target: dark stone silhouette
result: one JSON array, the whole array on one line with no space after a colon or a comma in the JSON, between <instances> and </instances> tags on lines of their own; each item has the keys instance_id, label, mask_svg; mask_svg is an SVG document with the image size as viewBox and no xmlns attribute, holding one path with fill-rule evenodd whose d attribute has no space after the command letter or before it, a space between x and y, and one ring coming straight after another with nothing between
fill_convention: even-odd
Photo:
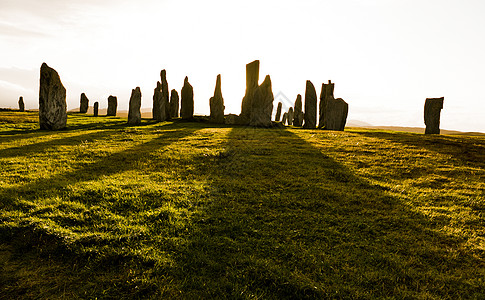
<instances>
[{"instance_id":1,"label":"dark stone silhouette","mask_svg":"<svg viewBox=\"0 0 485 300\"><path fill-rule=\"evenodd\" d=\"M342 131L344 130L348 113L348 104L341 98L333 99L333 97L327 98L328 102L326 104L327 107L325 112L326 116L326 124L324 128L330 130Z\"/></svg>"},{"instance_id":2,"label":"dark stone silhouette","mask_svg":"<svg viewBox=\"0 0 485 300\"><path fill-rule=\"evenodd\" d=\"M93 113L94 117L97 117L98 115L99 107L99 103L97 102L95 102L93 106Z\"/></svg>"},{"instance_id":3,"label":"dark stone silhouette","mask_svg":"<svg viewBox=\"0 0 485 300\"><path fill-rule=\"evenodd\" d=\"M40 70L39 108L39 119L40 129L57 130L65 128L67 120L66 90L64 87L57 72L45 63L43 63Z\"/></svg>"},{"instance_id":4,"label":"dark stone silhouette","mask_svg":"<svg viewBox=\"0 0 485 300\"><path fill-rule=\"evenodd\" d=\"M172 89L170 99L170 109L171 113L170 114L171 118L178 118L179 116L179 97L178 92L174 89Z\"/></svg>"},{"instance_id":5,"label":"dark stone silhouette","mask_svg":"<svg viewBox=\"0 0 485 300\"><path fill-rule=\"evenodd\" d=\"M163 100L162 85L160 82L157 82L157 86L154 90L153 101L152 115L153 119L159 122L165 121L167 119L165 101Z\"/></svg>"},{"instance_id":6,"label":"dark stone silhouette","mask_svg":"<svg viewBox=\"0 0 485 300\"><path fill-rule=\"evenodd\" d=\"M287 113L285 113L287 112L283 113L282 120L282 124L285 125L286 125L287 119Z\"/></svg>"},{"instance_id":7,"label":"dark stone silhouette","mask_svg":"<svg viewBox=\"0 0 485 300\"><path fill-rule=\"evenodd\" d=\"M316 128L317 101L317 97L316 92L314 86L311 82L312 81L307 80L306 83L305 98L305 102L304 123L303 128L311 129Z\"/></svg>"},{"instance_id":8,"label":"dark stone silhouette","mask_svg":"<svg viewBox=\"0 0 485 300\"><path fill-rule=\"evenodd\" d=\"M327 107L327 103L329 98L334 99L334 83L331 83L331 79L330 81L329 79L328 84L322 83L321 94L320 93L319 114L319 121L318 128L322 128L326 127L326 121L327 115L326 111Z\"/></svg>"},{"instance_id":9,"label":"dark stone silhouette","mask_svg":"<svg viewBox=\"0 0 485 300\"><path fill-rule=\"evenodd\" d=\"M169 102L170 92L168 87L168 83L166 77L166 69L162 70L160 74L161 78L161 84L162 100L161 100L163 104L162 105L165 109L165 117L166 121L171 119L170 100Z\"/></svg>"},{"instance_id":10,"label":"dark stone silhouette","mask_svg":"<svg viewBox=\"0 0 485 300\"><path fill-rule=\"evenodd\" d=\"M275 121L280 121L281 114L282 108L282 104L283 103L279 102L277 108L276 114L275 117Z\"/></svg>"},{"instance_id":11,"label":"dark stone silhouette","mask_svg":"<svg viewBox=\"0 0 485 300\"><path fill-rule=\"evenodd\" d=\"M141 106L141 92L139 87L136 87L136 89L133 89L132 92L129 103L128 123L129 125L133 125L140 124L141 122L141 114L140 110Z\"/></svg>"},{"instance_id":12,"label":"dark stone silhouette","mask_svg":"<svg viewBox=\"0 0 485 300\"><path fill-rule=\"evenodd\" d=\"M443 107L444 97L439 98L427 98L425 102L424 113L424 119L426 127L425 134L440 134L440 113Z\"/></svg>"},{"instance_id":13,"label":"dark stone silhouette","mask_svg":"<svg viewBox=\"0 0 485 300\"><path fill-rule=\"evenodd\" d=\"M232 125L239 124L239 115L233 114L229 114L225 116L225 124Z\"/></svg>"},{"instance_id":14,"label":"dark stone silhouette","mask_svg":"<svg viewBox=\"0 0 485 300\"><path fill-rule=\"evenodd\" d=\"M255 91L258 87L259 77L259 64L260 64L259 60L256 60L246 65L246 90L244 98L242 99L241 110L239 121L242 125L247 125L250 123L252 110L252 104Z\"/></svg>"},{"instance_id":15,"label":"dark stone silhouette","mask_svg":"<svg viewBox=\"0 0 485 300\"><path fill-rule=\"evenodd\" d=\"M19 111L22 112L26 111L25 110L25 105L23 99L22 95L21 97L20 95L18 103L19 107Z\"/></svg>"},{"instance_id":16,"label":"dark stone silhouette","mask_svg":"<svg viewBox=\"0 0 485 300\"><path fill-rule=\"evenodd\" d=\"M294 111L292 107L290 107L288 111L287 117L288 121L288 125L293 125L294 115Z\"/></svg>"},{"instance_id":17,"label":"dark stone silhouette","mask_svg":"<svg viewBox=\"0 0 485 300\"><path fill-rule=\"evenodd\" d=\"M216 85L214 93L214 96L210 98L209 102L210 106L210 119L209 117L210 122L223 124L224 122L224 101L222 96L221 85L221 77L220 73L217 77L216 81Z\"/></svg>"},{"instance_id":18,"label":"dark stone silhouette","mask_svg":"<svg viewBox=\"0 0 485 300\"><path fill-rule=\"evenodd\" d=\"M254 93L253 97L251 101L250 126L263 127L271 127L272 125L271 119L273 108L273 104L274 96L272 91L272 87L271 80L268 74L265 79L261 85L257 87Z\"/></svg>"},{"instance_id":19,"label":"dark stone silhouette","mask_svg":"<svg viewBox=\"0 0 485 300\"><path fill-rule=\"evenodd\" d=\"M82 93L80 97L80 113L87 113L87 112L89 105L89 100L85 94L86 93Z\"/></svg>"},{"instance_id":20,"label":"dark stone silhouette","mask_svg":"<svg viewBox=\"0 0 485 300\"><path fill-rule=\"evenodd\" d=\"M303 123L304 115L302 109L302 98L300 94L298 94L296 100L295 99L294 109L293 126L296 126L301 127Z\"/></svg>"},{"instance_id":21,"label":"dark stone silhouette","mask_svg":"<svg viewBox=\"0 0 485 300\"><path fill-rule=\"evenodd\" d=\"M117 112L117 97L115 96L110 95L108 98L108 105L107 112L107 116L116 116Z\"/></svg>"},{"instance_id":22,"label":"dark stone silhouette","mask_svg":"<svg viewBox=\"0 0 485 300\"><path fill-rule=\"evenodd\" d=\"M193 88L190 84L188 80L188 77L185 77L184 84L181 91L181 118L185 120L189 120L193 119L194 105L194 101Z\"/></svg>"}]
</instances>

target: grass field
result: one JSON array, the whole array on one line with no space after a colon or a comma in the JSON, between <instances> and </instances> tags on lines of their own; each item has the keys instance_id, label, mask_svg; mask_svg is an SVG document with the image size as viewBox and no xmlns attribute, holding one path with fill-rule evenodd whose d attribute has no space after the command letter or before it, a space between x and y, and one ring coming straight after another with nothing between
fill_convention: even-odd
<instances>
[{"instance_id":1,"label":"grass field","mask_svg":"<svg viewBox=\"0 0 485 300\"><path fill-rule=\"evenodd\" d=\"M440 136L351 128L343 132L297 129L261 129L178 122L155 123L145 119L140 126L126 126L126 119L69 114L68 129L56 132L39 131L36 113L0 112L0 298L128 298L195 299L199 298L262 299L388 298L431 299L485 299L485 137Z\"/></svg>"}]
</instances>

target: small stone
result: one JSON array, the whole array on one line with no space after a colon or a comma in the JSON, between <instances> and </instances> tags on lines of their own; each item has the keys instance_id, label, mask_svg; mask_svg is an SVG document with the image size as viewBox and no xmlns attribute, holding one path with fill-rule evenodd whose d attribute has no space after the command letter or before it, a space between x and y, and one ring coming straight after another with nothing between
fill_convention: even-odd
<instances>
[{"instance_id":1,"label":"small stone","mask_svg":"<svg viewBox=\"0 0 485 300\"><path fill-rule=\"evenodd\" d=\"M194 107L194 101L193 88L190 84L188 80L188 77L185 77L184 84L181 91L181 118L185 120L189 120L193 119Z\"/></svg>"},{"instance_id":2,"label":"small stone","mask_svg":"<svg viewBox=\"0 0 485 300\"><path fill-rule=\"evenodd\" d=\"M440 113L443 107L444 97L439 98L427 98L425 102L424 113L424 119L426 127L425 134L440 134Z\"/></svg>"},{"instance_id":3,"label":"small stone","mask_svg":"<svg viewBox=\"0 0 485 300\"><path fill-rule=\"evenodd\" d=\"M116 116L117 112L117 97L115 96L110 95L108 98L108 105L107 112L107 116Z\"/></svg>"},{"instance_id":4,"label":"small stone","mask_svg":"<svg viewBox=\"0 0 485 300\"><path fill-rule=\"evenodd\" d=\"M171 113L170 114L171 118L178 118L179 116L179 96L177 90L173 89L171 90L170 103L170 109Z\"/></svg>"},{"instance_id":5,"label":"small stone","mask_svg":"<svg viewBox=\"0 0 485 300\"><path fill-rule=\"evenodd\" d=\"M80 113L87 113L87 112L89 105L89 100L85 94L86 93L82 93L80 97Z\"/></svg>"},{"instance_id":6,"label":"small stone","mask_svg":"<svg viewBox=\"0 0 485 300\"><path fill-rule=\"evenodd\" d=\"M305 102L304 123L303 128L312 129L316 128L317 101L317 97L314 85L310 82L312 81L307 80L306 84L305 97Z\"/></svg>"},{"instance_id":7,"label":"small stone","mask_svg":"<svg viewBox=\"0 0 485 300\"><path fill-rule=\"evenodd\" d=\"M224 100L222 96L221 85L221 76L220 73L217 77L216 81L216 85L214 93L214 96L210 98L209 102L210 106L210 116L209 121L215 123L224 124Z\"/></svg>"},{"instance_id":8,"label":"small stone","mask_svg":"<svg viewBox=\"0 0 485 300\"><path fill-rule=\"evenodd\" d=\"M281 114L282 108L282 104L283 103L279 102L277 108L276 114L275 117L275 121L280 121Z\"/></svg>"},{"instance_id":9,"label":"small stone","mask_svg":"<svg viewBox=\"0 0 485 300\"><path fill-rule=\"evenodd\" d=\"M93 115L94 117L98 117L99 105L98 101L97 103L96 101L93 106Z\"/></svg>"},{"instance_id":10,"label":"small stone","mask_svg":"<svg viewBox=\"0 0 485 300\"><path fill-rule=\"evenodd\" d=\"M25 110L25 107L23 97L21 96L20 95L18 103L19 107L19 111L22 112L26 111Z\"/></svg>"},{"instance_id":11,"label":"small stone","mask_svg":"<svg viewBox=\"0 0 485 300\"><path fill-rule=\"evenodd\" d=\"M232 125L240 124L239 123L239 116L235 114L229 114L225 116L225 124Z\"/></svg>"},{"instance_id":12,"label":"small stone","mask_svg":"<svg viewBox=\"0 0 485 300\"><path fill-rule=\"evenodd\" d=\"M252 104L255 91L258 87L259 77L259 64L260 64L259 60L256 60L246 65L246 90L244 98L242 100L241 108L241 112L239 120L242 125L247 125L250 123L252 110Z\"/></svg>"},{"instance_id":13,"label":"small stone","mask_svg":"<svg viewBox=\"0 0 485 300\"><path fill-rule=\"evenodd\" d=\"M141 96L142 98L141 92L139 87L136 87L136 89L133 89L132 92L129 103L128 123L129 125L133 125L140 124L141 122L141 114L140 110L141 106Z\"/></svg>"},{"instance_id":14,"label":"small stone","mask_svg":"<svg viewBox=\"0 0 485 300\"><path fill-rule=\"evenodd\" d=\"M287 112L283 113L282 120L282 124L285 125L286 125L287 121L287 113L285 113Z\"/></svg>"},{"instance_id":15,"label":"small stone","mask_svg":"<svg viewBox=\"0 0 485 300\"><path fill-rule=\"evenodd\" d=\"M273 108L273 104L274 96L272 91L272 87L271 80L268 74L265 79L261 85L257 87L255 91L252 99L251 108L250 121L249 125L257 127L271 127L272 125L271 119Z\"/></svg>"},{"instance_id":16,"label":"small stone","mask_svg":"<svg viewBox=\"0 0 485 300\"><path fill-rule=\"evenodd\" d=\"M288 125L293 125L294 115L294 111L292 107L290 107L288 111L287 117L288 123Z\"/></svg>"},{"instance_id":17,"label":"small stone","mask_svg":"<svg viewBox=\"0 0 485 300\"><path fill-rule=\"evenodd\" d=\"M303 123L304 115L302 109L302 98L300 94L298 94L294 105L294 111L293 126L296 126L301 127Z\"/></svg>"},{"instance_id":18,"label":"small stone","mask_svg":"<svg viewBox=\"0 0 485 300\"><path fill-rule=\"evenodd\" d=\"M39 119L40 129L55 130L66 128L67 118L66 90L64 87L57 72L45 63L43 63L40 70L39 108Z\"/></svg>"}]
</instances>

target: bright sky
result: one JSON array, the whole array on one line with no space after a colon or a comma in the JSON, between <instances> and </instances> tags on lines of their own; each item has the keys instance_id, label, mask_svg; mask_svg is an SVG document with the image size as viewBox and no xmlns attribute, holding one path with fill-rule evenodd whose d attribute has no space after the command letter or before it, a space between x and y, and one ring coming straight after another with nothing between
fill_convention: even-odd
<instances>
[{"instance_id":1,"label":"bright sky","mask_svg":"<svg viewBox=\"0 0 485 300\"><path fill-rule=\"evenodd\" d=\"M100 108L107 107L107 97L112 94L118 97L119 109L127 109L131 90L139 85L142 90L142 107L151 108L153 92L161 69L166 69L169 88L180 90L186 75L194 88L196 113L209 114L209 99L213 94L217 74L222 74L222 89L227 113L239 114L245 89L245 64L260 59L260 83L267 74L271 75L275 97L280 91L293 102L299 92L304 97L305 81L311 79L319 95L322 82L335 81L335 95L349 103L349 120L359 120L375 125L424 126L423 115L425 97L445 97L441 120L441 129L485 132L485 0L300 0L296 1L158 0L0 0L0 107L17 108L18 96L23 95L27 109L38 108L39 71L42 61L57 70L67 91L68 110L79 107L80 93L85 92L92 104L99 100Z\"/></svg>"}]
</instances>

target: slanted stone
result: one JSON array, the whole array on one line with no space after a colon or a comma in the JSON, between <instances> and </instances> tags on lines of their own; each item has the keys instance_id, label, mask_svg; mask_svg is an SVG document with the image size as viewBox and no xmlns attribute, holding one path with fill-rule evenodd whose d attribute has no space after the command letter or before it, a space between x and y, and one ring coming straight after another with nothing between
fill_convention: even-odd
<instances>
[{"instance_id":1,"label":"slanted stone","mask_svg":"<svg viewBox=\"0 0 485 300\"><path fill-rule=\"evenodd\" d=\"M178 92L174 89L172 89L170 99L170 109L171 113L170 114L171 118L178 118L179 116L179 97Z\"/></svg>"},{"instance_id":2,"label":"slanted stone","mask_svg":"<svg viewBox=\"0 0 485 300\"><path fill-rule=\"evenodd\" d=\"M326 114L328 100L329 101L334 100L334 83L332 83L329 79L328 84L322 83L321 94L320 93L319 114L319 121L318 128L322 128L326 127L326 123L327 113Z\"/></svg>"},{"instance_id":3,"label":"slanted stone","mask_svg":"<svg viewBox=\"0 0 485 300\"><path fill-rule=\"evenodd\" d=\"M261 127L271 127L272 125L271 119L273 108L273 104L274 96L272 91L272 87L271 80L268 74L265 79L261 85L257 87L252 98L251 103L250 126Z\"/></svg>"},{"instance_id":4,"label":"slanted stone","mask_svg":"<svg viewBox=\"0 0 485 300\"><path fill-rule=\"evenodd\" d=\"M82 93L80 97L80 113L87 113L87 112L89 105L89 100L85 94L86 93Z\"/></svg>"},{"instance_id":5,"label":"slanted stone","mask_svg":"<svg viewBox=\"0 0 485 300\"><path fill-rule=\"evenodd\" d=\"M284 114L283 112L282 120L282 124L285 125L286 125L287 121L287 112L285 112Z\"/></svg>"},{"instance_id":6,"label":"slanted stone","mask_svg":"<svg viewBox=\"0 0 485 300\"><path fill-rule=\"evenodd\" d=\"M188 77L185 77L184 84L181 91L181 118L185 120L189 120L193 119L194 107L194 101L193 88L190 84L188 80Z\"/></svg>"},{"instance_id":7,"label":"slanted stone","mask_svg":"<svg viewBox=\"0 0 485 300\"><path fill-rule=\"evenodd\" d=\"M248 125L251 119L252 105L254 94L258 87L259 77L259 64L260 64L259 60L256 60L246 65L246 90L244 98L242 100L241 108L241 112L239 120L242 125Z\"/></svg>"},{"instance_id":8,"label":"slanted stone","mask_svg":"<svg viewBox=\"0 0 485 300\"><path fill-rule=\"evenodd\" d=\"M426 127L425 134L440 134L440 113L443 107L444 97L439 98L427 98L425 102L424 113L424 119Z\"/></svg>"},{"instance_id":9,"label":"slanted stone","mask_svg":"<svg viewBox=\"0 0 485 300\"><path fill-rule=\"evenodd\" d=\"M277 108L276 114L275 117L275 121L280 121L281 114L282 108L282 104L283 103L279 102Z\"/></svg>"},{"instance_id":10,"label":"slanted stone","mask_svg":"<svg viewBox=\"0 0 485 300\"><path fill-rule=\"evenodd\" d=\"M116 116L117 112L117 97L115 96L110 95L108 98L108 105L107 112L107 116Z\"/></svg>"},{"instance_id":11,"label":"slanted stone","mask_svg":"<svg viewBox=\"0 0 485 300\"><path fill-rule=\"evenodd\" d=\"M93 106L93 115L94 117L98 117L99 107L99 103L97 102L95 102Z\"/></svg>"},{"instance_id":12,"label":"slanted stone","mask_svg":"<svg viewBox=\"0 0 485 300\"><path fill-rule=\"evenodd\" d=\"M40 129L55 130L66 128L67 118L66 90L64 87L57 72L45 63L43 63L40 70L39 108L39 119Z\"/></svg>"},{"instance_id":13,"label":"slanted stone","mask_svg":"<svg viewBox=\"0 0 485 300\"><path fill-rule=\"evenodd\" d=\"M19 111L22 112L26 111L25 110L25 106L24 101L22 96L20 96L19 99L18 103L19 107Z\"/></svg>"},{"instance_id":14,"label":"slanted stone","mask_svg":"<svg viewBox=\"0 0 485 300\"><path fill-rule=\"evenodd\" d=\"M223 124L224 122L224 101L222 96L221 85L221 77L220 73L217 77L216 81L216 85L214 93L214 96L210 98L210 119L209 117L210 122Z\"/></svg>"},{"instance_id":15,"label":"slanted stone","mask_svg":"<svg viewBox=\"0 0 485 300\"><path fill-rule=\"evenodd\" d=\"M304 115L302 109L302 98L300 94L298 94L296 100L295 99L294 109L293 126L296 126L301 127L303 123Z\"/></svg>"},{"instance_id":16,"label":"slanted stone","mask_svg":"<svg viewBox=\"0 0 485 300\"><path fill-rule=\"evenodd\" d=\"M162 92L162 84L159 82L157 82L157 86L154 90L153 101L152 115L153 119L159 122L165 121L167 119L166 115L166 111L165 102L162 98L163 93Z\"/></svg>"},{"instance_id":17,"label":"slanted stone","mask_svg":"<svg viewBox=\"0 0 485 300\"><path fill-rule=\"evenodd\" d=\"M317 97L314 85L310 82L312 81L307 80L306 84L305 97L305 102L304 123L303 128L311 129L316 128L317 102Z\"/></svg>"},{"instance_id":18,"label":"slanted stone","mask_svg":"<svg viewBox=\"0 0 485 300\"><path fill-rule=\"evenodd\" d=\"M128 123L129 125L133 125L140 124L141 122L141 114L140 110L141 106L141 96L142 98L141 92L139 87L136 87L136 89L133 89L132 92L129 103Z\"/></svg>"},{"instance_id":19,"label":"slanted stone","mask_svg":"<svg viewBox=\"0 0 485 300\"><path fill-rule=\"evenodd\" d=\"M325 113L326 115L325 122L325 129L329 130L342 131L344 130L348 113L348 104L341 98L334 99L332 95L332 97L327 97L326 109Z\"/></svg>"},{"instance_id":20,"label":"slanted stone","mask_svg":"<svg viewBox=\"0 0 485 300\"><path fill-rule=\"evenodd\" d=\"M166 77L166 71L167 70L163 69L160 74L161 78L161 91L162 95L161 96L162 106L163 106L165 110L164 114L166 120L170 120L171 118L170 102L169 99L170 95L170 91L168 87L168 83Z\"/></svg>"}]
</instances>

